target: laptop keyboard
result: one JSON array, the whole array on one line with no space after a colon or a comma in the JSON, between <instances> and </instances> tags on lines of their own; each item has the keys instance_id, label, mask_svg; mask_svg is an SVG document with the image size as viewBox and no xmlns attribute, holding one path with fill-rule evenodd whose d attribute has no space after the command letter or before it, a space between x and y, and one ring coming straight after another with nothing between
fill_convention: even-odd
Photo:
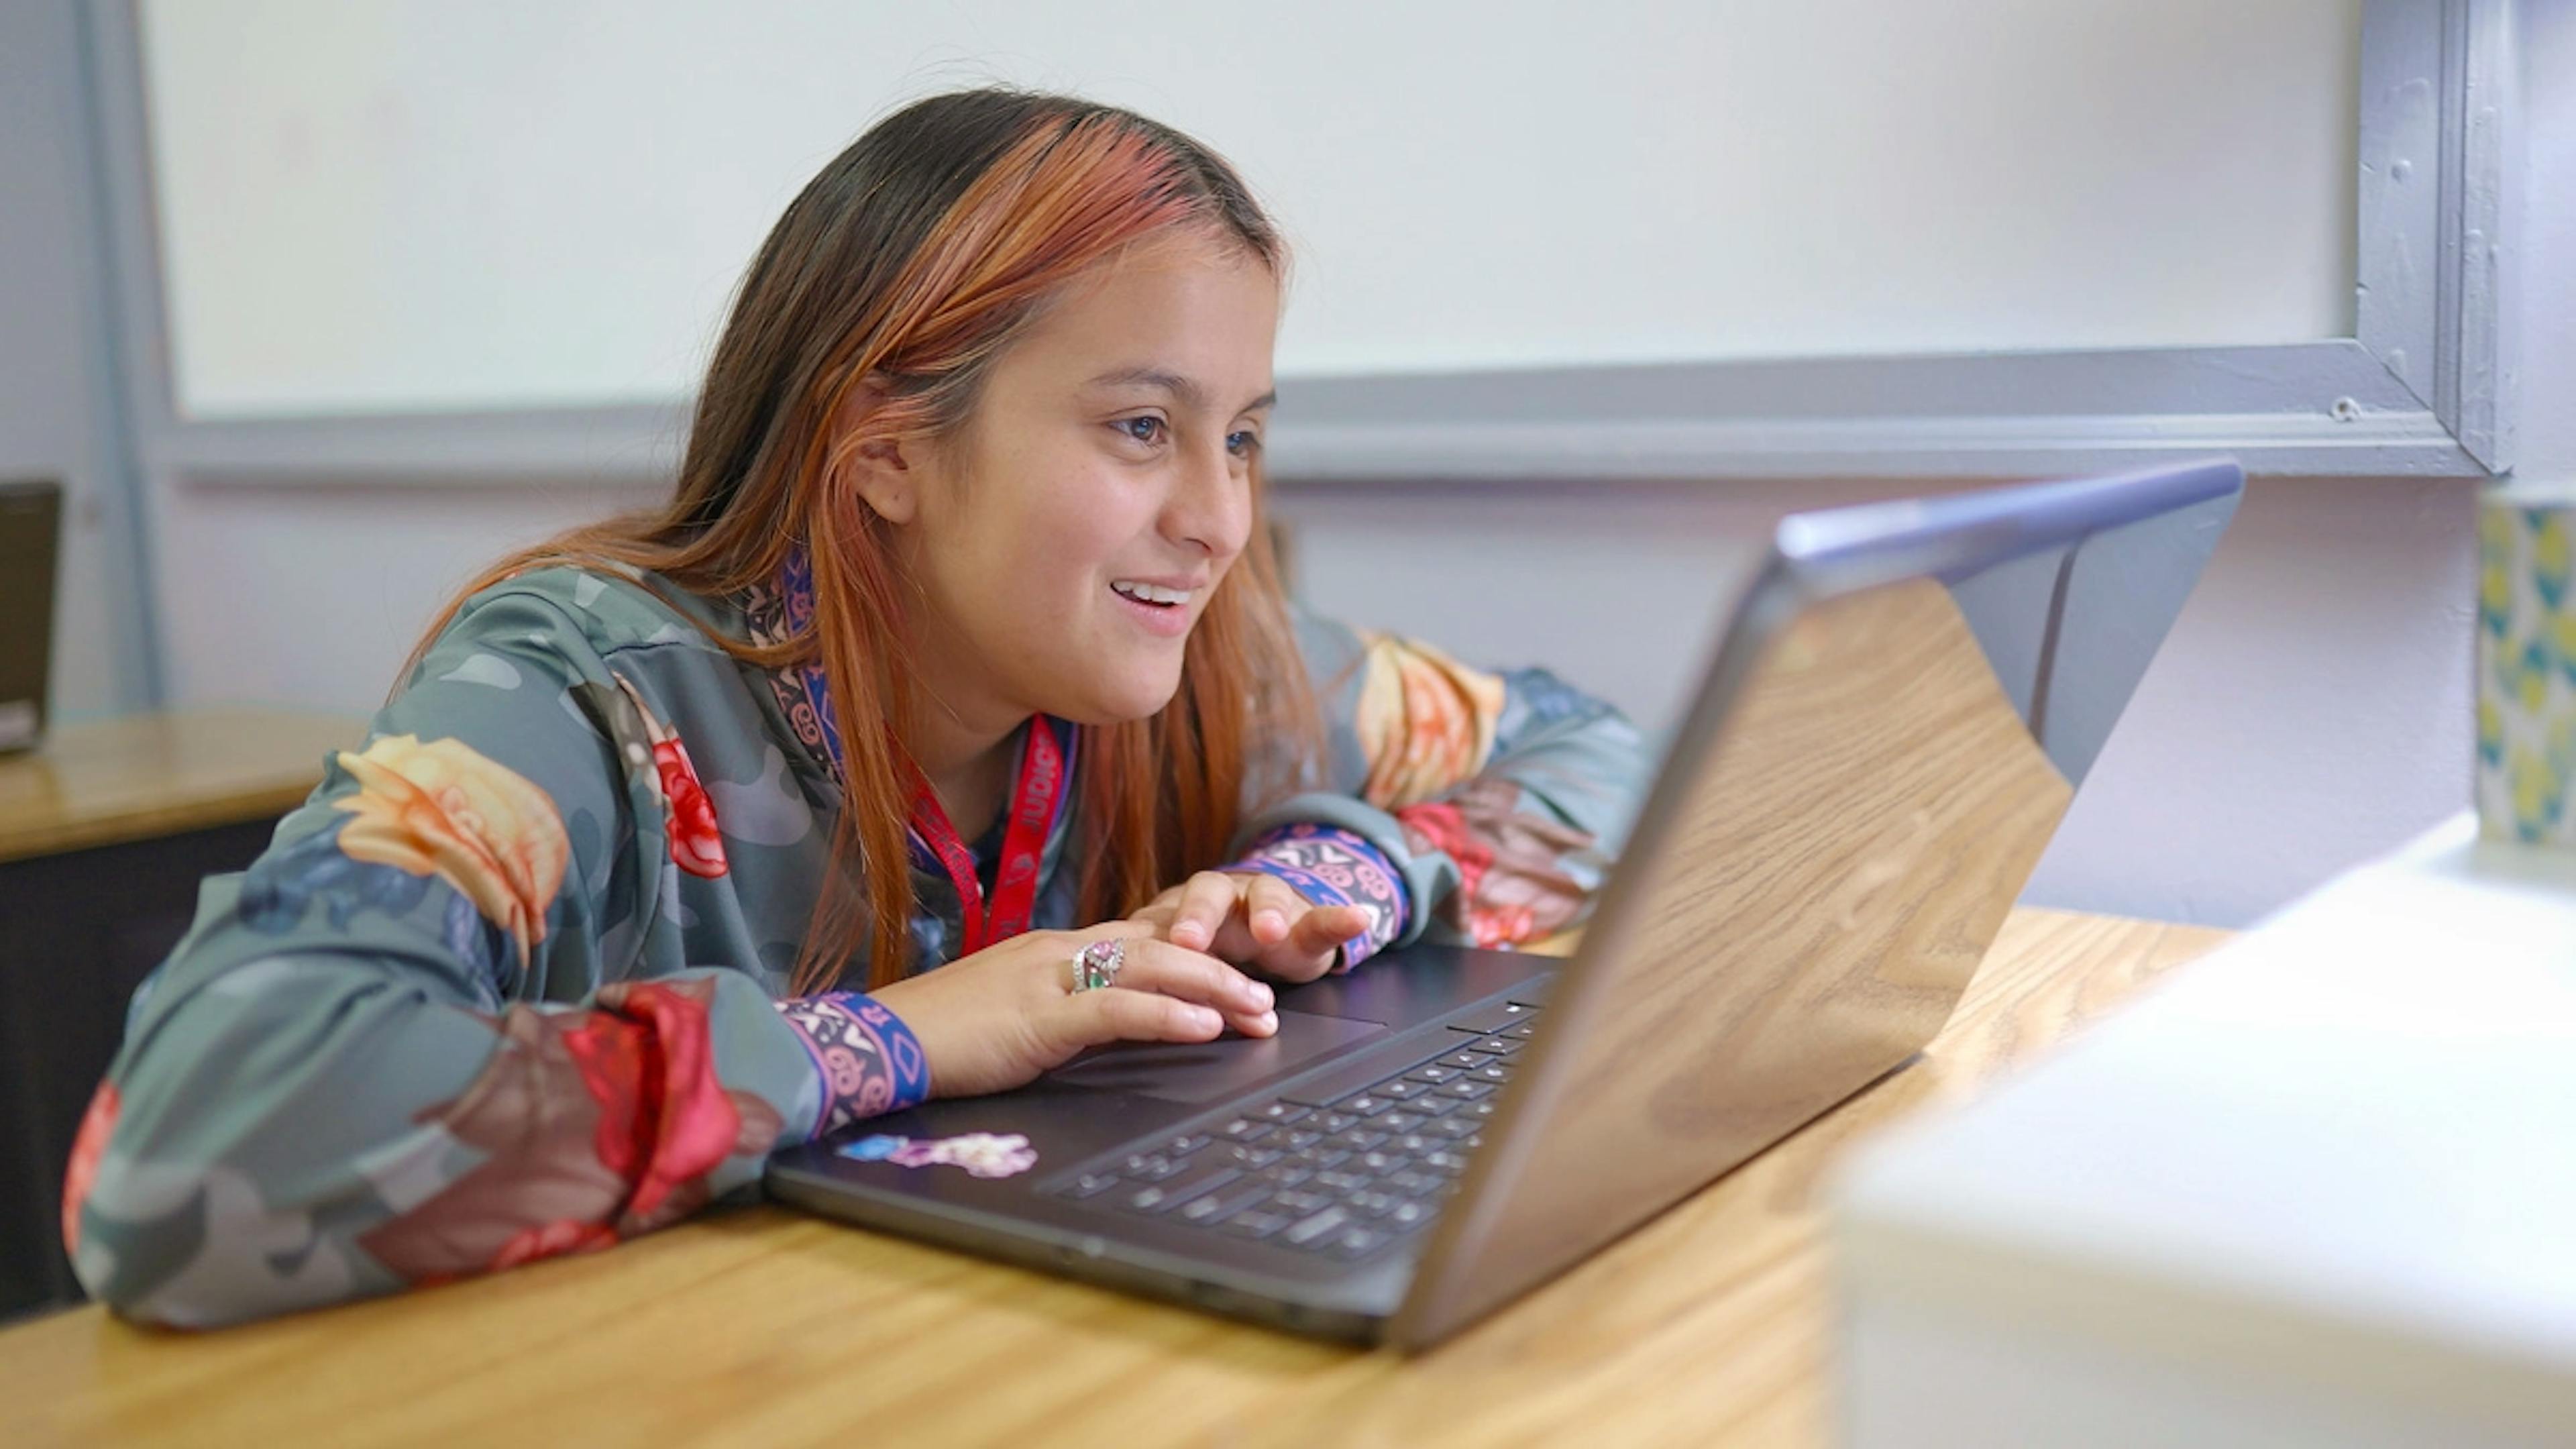
<instances>
[{"instance_id":1,"label":"laptop keyboard","mask_svg":"<svg viewBox=\"0 0 2576 1449\"><path fill-rule=\"evenodd\" d=\"M1537 1008L1518 1002L1473 1013L1473 1027L1452 1023L1448 1042L1423 1042L1424 1056L1388 1071L1380 1062L1358 1073L1335 1072L1252 1102L1198 1130L1171 1138L1130 1144L1045 1189L1051 1194L1126 1213L1294 1249L1356 1260L1428 1225L1455 1190L1521 1052L1536 1028Z\"/></svg>"}]
</instances>

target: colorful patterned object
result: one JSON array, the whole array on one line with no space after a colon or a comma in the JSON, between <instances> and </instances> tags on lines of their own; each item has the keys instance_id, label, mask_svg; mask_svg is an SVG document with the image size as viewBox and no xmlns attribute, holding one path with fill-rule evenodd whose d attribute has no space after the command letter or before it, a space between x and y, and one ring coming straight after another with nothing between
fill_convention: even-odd
<instances>
[{"instance_id":1,"label":"colorful patterned object","mask_svg":"<svg viewBox=\"0 0 2576 1449\"><path fill-rule=\"evenodd\" d=\"M2576 579L2576 497L2520 487L2491 492L2481 507L2478 616L2476 800L2486 837L2535 843L2576 844L2576 810L2570 810L2569 788L2576 779L2576 599L2571 599L2571 579Z\"/></svg>"}]
</instances>

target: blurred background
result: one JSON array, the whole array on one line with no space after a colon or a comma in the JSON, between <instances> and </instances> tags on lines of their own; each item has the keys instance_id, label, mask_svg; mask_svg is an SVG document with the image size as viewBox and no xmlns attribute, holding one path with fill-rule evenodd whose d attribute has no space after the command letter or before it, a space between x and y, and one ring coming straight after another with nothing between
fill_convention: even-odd
<instances>
[{"instance_id":1,"label":"blurred background","mask_svg":"<svg viewBox=\"0 0 2576 1449\"><path fill-rule=\"evenodd\" d=\"M1844 476L1823 465L1644 468L1618 459L1624 368L1700 368L1720 413L1737 363L2022 351L2271 348L2352 336L2371 202L2363 146L2365 20L2409 8L2341 0L1822 0L1818 3L1056 4L496 3L449 0L13 0L0 27L0 478L59 478L66 499L51 678L57 724L220 703L363 715L436 605L483 560L575 520L648 500L665 486L693 381L749 252L810 173L887 109L926 92L996 80L1081 91L1178 125L1231 157L1284 222L1297 249L1273 476L1304 595L1353 621L1414 632L1489 665L1544 662L1664 727L1769 523L1787 509L1958 485L1929 441ZM2036 903L2238 925L2463 806L2469 770L2473 485L2371 462L2342 474L2313 458L2251 487L2243 513L2031 889ZM1492 443L1412 467L1334 449L1373 385L1499 371L1595 423L1547 458L1476 474ZM2576 354L2563 327L2576 260L2576 188L2533 184L2524 247L2523 473L2576 468ZM2575 6L2525 4L2525 70L2563 69L2576 48ZM2570 176L2568 105L2531 86L2533 174Z\"/></svg>"}]
</instances>

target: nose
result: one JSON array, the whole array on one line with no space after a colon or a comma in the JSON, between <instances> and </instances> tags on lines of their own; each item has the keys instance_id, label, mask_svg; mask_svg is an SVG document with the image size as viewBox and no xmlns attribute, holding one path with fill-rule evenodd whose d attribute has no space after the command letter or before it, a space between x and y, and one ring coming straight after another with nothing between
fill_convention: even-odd
<instances>
[{"instance_id":1,"label":"nose","mask_svg":"<svg viewBox=\"0 0 2576 1449\"><path fill-rule=\"evenodd\" d=\"M1229 455L1221 437L1211 446L1187 451L1176 465L1176 476L1161 519L1162 532L1177 544L1201 552L1222 565L1240 552L1248 540L1252 509L1249 477L1237 471L1239 462Z\"/></svg>"}]
</instances>

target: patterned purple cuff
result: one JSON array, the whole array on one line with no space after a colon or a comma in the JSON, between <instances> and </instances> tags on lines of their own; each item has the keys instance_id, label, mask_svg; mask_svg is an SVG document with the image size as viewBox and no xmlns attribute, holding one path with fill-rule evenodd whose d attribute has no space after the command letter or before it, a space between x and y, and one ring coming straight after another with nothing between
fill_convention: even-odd
<instances>
[{"instance_id":1,"label":"patterned purple cuff","mask_svg":"<svg viewBox=\"0 0 2576 1449\"><path fill-rule=\"evenodd\" d=\"M1281 879L1315 905L1358 906L1370 917L1367 929L1344 944L1338 971L1347 971L1401 937L1410 915L1404 884L1386 855L1360 835L1336 826L1300 822L1279 827L1257 839L1243 857L1222 869L1259 872Z\"/></svg>"},{"instance_id":2,"label":"patterned purple cuff","mask_svg":"<svg viewBox=\"0 0 2576 1449\"><path fill-rule=\"evenodd\" d=\"M928 1098L930 1085L928 1067L917 1039L896 1015L863 993L842 992L775 1002L782 1016L801 1036L820 1076L825 1103L813 1136L826 1137L857 1121L913 1106Z\"/></svg>"}]
</instances>

